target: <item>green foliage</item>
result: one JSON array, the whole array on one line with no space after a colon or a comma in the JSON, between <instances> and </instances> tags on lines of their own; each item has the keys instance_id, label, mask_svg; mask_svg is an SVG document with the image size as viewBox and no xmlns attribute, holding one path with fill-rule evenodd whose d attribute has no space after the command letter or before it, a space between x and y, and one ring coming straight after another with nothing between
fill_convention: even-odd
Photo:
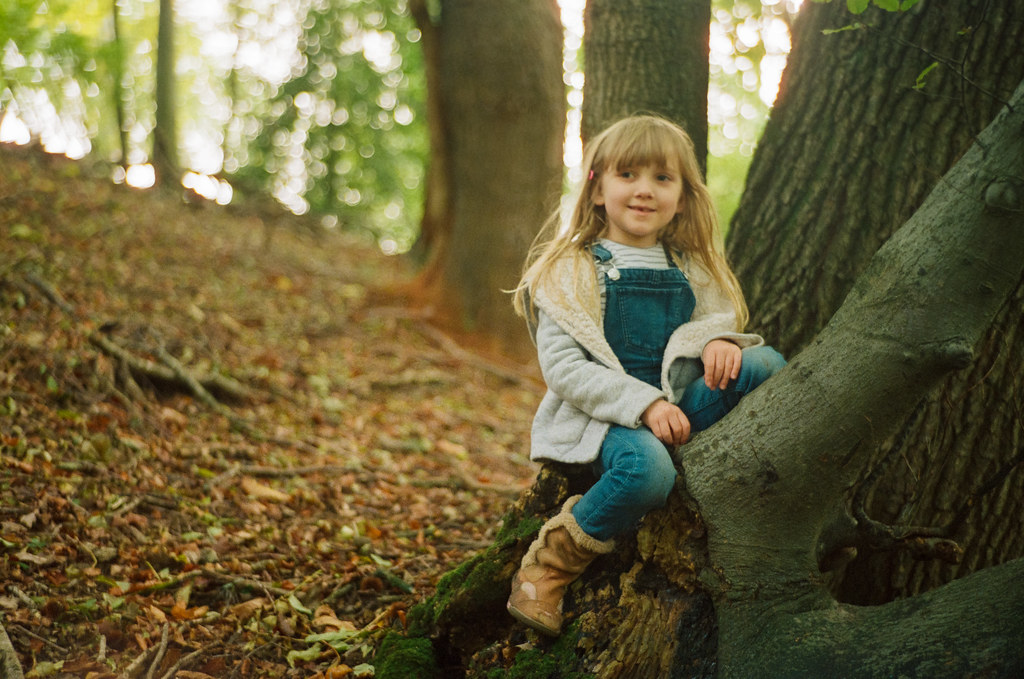
<instances>
[{"instance_id":1,"label":"green foliage","mask_svg":"<svg viewBox=\"0 0 1024 679\"><path fill-rule=\"evenodd\" d=\"M711 28L711 49L709 67L709 149L712 155L719 156L735 153L751 154L762 129L769 107L761 95L766 70L778 71L781 67L766 69L772 61L784 57L777 36L787 11L787 3L783 2L764 7L758 0L742 0L734 1L717 0L713 5L713 20Z\"/></svg>"},{"instance_id":2,"label":"green foliage","mask_svg":"<svg viewBox=\"0 0 1024 679\"><path fill-rule=\"evenodd\" d=\"M714 200L724 235L727 235L729 225L732 217L737 208L744 189L747 171L752 157L739 153L733 153L728 155L718 156L709 156L708 161L708 179L707 184Z\"/></svg>"},{"instance_id":3,"label":"green foliage","mask_svg":"<svg viewBox=\"0 0 1024 679\"><path fill-rule=\"evenodd\" d=\"M0 7L0 44L4 50L0 64L0 105L35 120L36 132L44 131L43 140L49 149L77 156L97 149L104 155L118 158L118 134L113 98L115 79L121 56L139 45L147 44L143 32L153 21L152 11L144 11L151 3L135 0L118 3L119 11L131 16L122 20L129 28L127 33L142 37L127 45L116 45L110 32L112 4L96 2L81 3L71 0L9 0ZM145 87L151 67L146 49L140 49L134 72L127 73L128 82L142 85L141 96L132 97L138 109L151 114L153 103ZM129 115L126 125L131 126L140 116Z\"/></svg>"},{"instance_id":4,"label":"green foliage","mask_svg":"<svg viewBox=\"0 0 1024 679\"><path fill-rule=\"evenodd\" d=\"M226 173L276 198L295 211L325 214L344 227L365 229L401 250L411 244L418 228L428 144L423 107L425 84L418 32L403 0L298 0L285 6L260 0L235 0L178 10L176 111L185 167L204 173ZM118 109L122 111L130 164L147 162L154 119L155 51L158 4L149 0L120 0L117 4L68 0L8 0L0 5L0 107L18 113L51 150L77 155L97 151L111 161L122 161ZM113 39L113 11L117 12L120 40ZM71 153L67 143L80 145L80 153ZM55 136L67 137L70 142L54 143Z\"/></svg>"},{"instance_id":5,"label":"green foliage","mask_svg":"<svg viewBox=\"0 0 1024 679\"><path fill-rule=\"evenodd\" d=\"M379 238L395 239L397 250L410 246L418 226L428 142L423 111L425 81L418 42L419 36L403 2L329 2L314 0L303 21L298 60L289 79L261 104L260 131L248 146L246 164L238 173L271 191L281 201L299 213L307 210L336 217L343 226L365 228Z\"/></svg>"},{"instance_id":6,"label":"green foliage","mask_svg":"<svg viewBox=\"0 0 1024 679\"><path fill-rule=\"evenodd\" d=\"M84 90L90 81L92 70L87 67L94 54L93 27L81 19L70 20L68 0L47 3L37 0L12 0L0 6L0 46L3 50L0 72L1 76L0 104L26 109L32 106L28 102L36 92L44 92L50 104L59 112L66 109L70 98L66 92L70 86L78 85Z\"/></svg>"},{"instance_id":7,"label":"green foliage","mask_svg":"<svg viewBox=\"0 0 1024 679\"><path fill-rule=\"evenodd\" d=\"M921 0L846 0L846 5L849 11L854 14L861 14L865 12L872 3L884 11L897 12L906 11L916 5ZM829 0L814 0L815 2L824 3L831 1Z\"/></svg>"},{"instance_id":8,"label":"green foliage","mask_svg":"<svg viewBox=\"0 0 1024 679\"><path fill-rule=\"evenodd\" d=\"M581 663L576 651L579 622L568 627L550 646L526 649L516 654L510 668L495 668L486 675L488 679L591 679L594 675L580 670Z\"/></svg>"},{"instance_id":9,"label":"green foliage","mask_svg":"<svg viewBox=\"0 0 1024 679\"><path fill-rule=\"evenodd\" d=\"M914 89L919 91L924 89L926 82L926 78L930 72L939 66L939 62L936 61L932 63L924 69L922 71L917 77L915 82Z\"/></svg>"}]
</instances>

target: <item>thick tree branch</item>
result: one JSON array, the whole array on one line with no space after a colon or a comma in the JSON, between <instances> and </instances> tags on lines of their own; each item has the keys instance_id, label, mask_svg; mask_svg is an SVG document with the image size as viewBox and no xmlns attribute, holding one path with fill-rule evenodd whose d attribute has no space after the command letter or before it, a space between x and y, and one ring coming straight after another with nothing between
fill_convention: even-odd
<instances>
[{"instance_id":1,"label":"thick tree branch","mask_svg":"<svg viewBox=\"0 0 1024 679\"><path fill-rule=\"evenodd\" d=\"M897 676L943 678L1024 676L1024 657L1019 650L1024 644L1024 592L1019 584L1024 575L1024 558L978 572L927 593L875 607L832 606L811 611L777 615L765 607L754 621L760 625L753 636L747 628L752 620L720 615L720 638L724 641L734 634L740 634L748 645L741 654L719 655L721 677L740 677L744 679L846 677L868 678Z\"/></svg>"},{"instance_id":2,"label":"thick tree branch","mask_svg":"<svg viewBox=\"0 0 1024 679\"><path fill-rule=\"evenodd\" d=\"M879 607L887 613L866 613L836 604L825 590L817 572L816 547L835 506L845 501L872 453L910 413L916 403L950 371L971 361L972 349L1024 275L1024 83L1009 104L939 184L919 210L877 254L829 325L785 370L743 401L728 419L681 450L689 489L707 521L712 562L720 569L722 598L718 605L723 676L780 676L761 656L769 633L792 641L798 627L804 643L838 648L829 624L845 620L852 638L868 640L867 626L877 626L890 614L897 628L914 605ZM1014 613L1020 620L1020 601L988 610L977 625L1002 633ZM927 636L943 637L955 633L943 625L962 626L962 619L936 615ZM789 664L786 676L816 676L810 663L802 675ZM975 660L993 649L983 644L970 653ZM963 676L950 670L929 676ZM981 585L957 584L957 592ZM935 593L928 602L954 596ZM990 575L969 581L986 584Z\"/></svg>"}]
</instances>

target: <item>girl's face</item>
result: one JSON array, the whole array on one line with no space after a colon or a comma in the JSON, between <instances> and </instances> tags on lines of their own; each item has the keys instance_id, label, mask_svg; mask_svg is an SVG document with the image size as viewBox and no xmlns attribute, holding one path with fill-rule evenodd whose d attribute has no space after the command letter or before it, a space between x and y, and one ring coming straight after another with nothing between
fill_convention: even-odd
<instances>
[{"instance_id":1,"label":"girl's face","mask_svg":"<svg viewBox=\"0 0 1024 679\"><path fill-rule=\"evenodd\" d=\"M636 247L649 247L657 244L659 234L682 209L683 182L678 168L647 165L634 167L614 168L602 174L594 191L593 200L595 205L604 206L608 217L606 237L615 242Z\"/></svg>"}]
</instances>

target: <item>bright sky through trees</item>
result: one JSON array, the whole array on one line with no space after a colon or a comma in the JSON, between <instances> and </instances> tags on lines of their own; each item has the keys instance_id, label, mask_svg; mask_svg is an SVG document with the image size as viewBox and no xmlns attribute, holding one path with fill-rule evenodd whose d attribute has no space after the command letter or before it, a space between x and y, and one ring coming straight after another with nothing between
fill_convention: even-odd
<instances>
[{"instance_id":1,"label":"bright sky through trees","mask_svg":"<svg viewBox=\"0 0 1024 679\"><path fill-rule=\"evenodd\" d=\"M183 117L179 133L185 166L192 171L187 177L194 190L218 201L230 200L230 188L201 178L236 169L225 156L224 136L235 113L220 84L229 65L275 88L294 76L306 0L248 0L241 11L227 0L176 0L178 20L193 38L192 49L179 49L178 76L188 75L192 98L199 103L198 114ZM711 84L709 88L710 151L714 156L751 155L768 110L776 94L790 44L786 15L795 13L803 0L733 0L715 1L710 36ZM20 105L6 106L0 124L0 141L26 143L32 134L39 137L45 149L78 159L93 150L85 102L97 92L71 92L65 85L64 99L81 101L84 105L68 107L66 100L60 113L43 87L31 98L20 92ZM585 0L559 0L565 29L564 64L568 106L565 155L570 180L574 180L583 151L579 136L584 79L580 58ZM359 53L382 74L398 50L393 32L356 27L341 49L347 53ZM137 119L128 130L133 145L128 172L116 178L136 186L152 182L152 171L146 167L149 127ZM138 64L134 79L152 78L149 65L155 54L150 40L140 40L131 59ZM6 68L24 58L10 42L1 56ZM404 105L394 110L394 120L403 126L412 122L413 111ZM155 0L134 0L121 11L143 13ZM304 204L300 191L290 198L279 196L286 204ZM281 184L302 187L305 170L298 180ZM77 87L76 80L69 78L65 82Z\"/></svg>"}]
</instances>

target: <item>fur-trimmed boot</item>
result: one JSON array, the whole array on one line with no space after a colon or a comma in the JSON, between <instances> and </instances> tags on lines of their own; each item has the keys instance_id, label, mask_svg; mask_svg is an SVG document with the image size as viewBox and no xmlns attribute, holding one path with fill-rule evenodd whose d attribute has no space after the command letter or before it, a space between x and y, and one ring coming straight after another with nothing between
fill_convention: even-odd
<instances>
[{"instance_id":1,"label":"fur-trimmed boot","mask_svg":"<svg viewBox=\"0 0 1024 679\"><path fill-rule=\"evenodd\" d=\"M575 580L597 556L611 552L615 541L600 541L586 534L580 527L570 511L582 496L577 495L567 499L560 512L545 523L523 559L519 570L513 578L511 594L506 606L511 615L528 626L550 636L558 636L561 630L562 618L562 599L567 586Z\"/></svg>"}]
</instances>

